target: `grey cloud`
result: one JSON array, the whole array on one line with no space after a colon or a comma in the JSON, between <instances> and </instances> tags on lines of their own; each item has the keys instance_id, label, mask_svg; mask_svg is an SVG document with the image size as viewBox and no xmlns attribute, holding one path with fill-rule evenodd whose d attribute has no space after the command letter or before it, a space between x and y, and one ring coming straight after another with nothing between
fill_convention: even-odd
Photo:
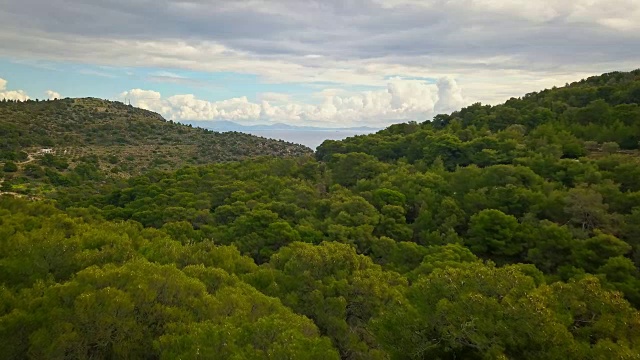
<instances>
[{"instance_id":1,"label":"grey cloud","mask_svg":"<svg viewBox=\"0 0 640 360\"><path fill-rule=\"evenodd\" d=\"M480 57L494 54L510 54L516 56L530 56L546 54L551 57L566 60L569 55L579 61L588 55L630 58L640 56L640 48L630 46L639 40L638 34L613 31L599 23L596 15L574 22L569 21L570 12L563 10L549 20L537 21L498 11L471 6L470 1L425 1L432 6L403 5L387 8L376 2L364 0L340 1L178 1L120 0L107 2L99 0L27 0L19 2L4 0L5 4L0 12L1 30L12 31L28 26L52 34L72 34L105 38L158 40L165 39L183 39L193 41L215 41L236 50L259 56L320 54L337 60L378 58L393 55L407 56L426 55ZM612 8L616 5L639 8L632 2L619 0L610 2Z\"/></svg>"},{"instance_id":2,"label":"grey cloud","mask_svg":"<svg viewBox=\"0 0 640 360\"><path fill-rule=\"evenodd\" d=\"M326 0L322 1L282 0L263 1L156 0L21 0L0 0L0 56L12 58L58 60L121 66L158 66L205 71L238 71L258 74L270 81L318 82L323 81L383 85L383 77L391 75L439 76L448 75L471 77L480 75L499 83L501 74L516 72L520 77L512 82L542 78L558 80L584 73L635 68L640 57L640 25L636 20L640 15L640 3L636 0L540 0L536 2L521 0L427 0L421 1L395 0L393 6L389 2L369 0ZM518 95L512 88L494 90L500 93Z\"/></svg>"},{"instance_id":3,"label":"grey cloud","mask_svg":"<svg viewBox=\"0 0 640 360\"><path fill-rule=\"evenodd\" d=\"M126 1L53 0L45 2L37 0L27 0L18 2L10 1L3 6L0 16L6 26L21 27L28 23L30 28L36 27L44 32L113 37L151 39L166 38L217 39L251 37L261 35L266 36L294 26L289 19L273 13L267 16L257 9L238 7L229 9L222 6L225 2L204 2L199 4L195 2L134 0Z\"/></svg>"}]
</instances>

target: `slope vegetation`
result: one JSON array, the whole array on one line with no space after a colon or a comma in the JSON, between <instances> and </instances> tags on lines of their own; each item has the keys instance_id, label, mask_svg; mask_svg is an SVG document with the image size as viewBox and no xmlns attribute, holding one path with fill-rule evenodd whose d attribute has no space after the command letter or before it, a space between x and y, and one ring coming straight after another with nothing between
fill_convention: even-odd
<instances>
[{"instance_id":1,"label":"slope vegetation","mask_svg":"<svg viewBox=\"0 0 640 360\"><path fill-rule=\"evenodd\" d=\"M25 175L30 176L32 181L37 178L47 178L47 182L56 181L56 175L50 172L55 170L63 175L74 175L72 170L79 168L80 173L99 173L104 176L126 177L144 172L150 169L176 169L187 164L204 164L213 162L230 161L259 156L298 156L312 152L305 146L234 132L220 133L167 121L156 113L115 102L92 98L68 99L63 100L14 102L10 101L0 101L0 162L10 163L4 172L15 172L18 177ZM16 171L12 171L13 164L18 165ZM47 167L51 168L48 176L45 171ZM14 185L20 185L20 181L14 181ZM31 162L34 156L39 161Z\"/></svg>"},{"instance_id":2,"label":"slope vegetation","mask_svg":"<svg viewBox=\"0 0 640 360\"><path fill-rule=\"evenodd\" d=\"M326 141L317 151L317 159L324 159L335 153L363 152L374 156L383 161L392 161L403 159L411 163L420 162L430 164L439 156L448 169L472 164L483 166L500 163L510 163L525 150L531 150L543 154L557 154L566 158L576 158L600 150L634 150L638 148L640 139L640 69L630 72L616 72L593 77L561 87L528 94L521 98L513 98L501 105L493 106L477 103L450 114L440 114L430 121L419 124L415 122L394 125L373 135L358 136L342 141Z\"/></svg>"}]
</instances>

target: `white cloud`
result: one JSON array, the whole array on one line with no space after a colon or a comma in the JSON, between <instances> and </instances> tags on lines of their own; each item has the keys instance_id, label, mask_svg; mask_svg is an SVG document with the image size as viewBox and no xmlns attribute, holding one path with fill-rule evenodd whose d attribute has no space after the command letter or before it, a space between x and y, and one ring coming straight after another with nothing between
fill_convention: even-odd
<instances>
[{"instance_id":1,"label":"white cloud","mask_svg":"<svg viewBox=\"0 0 640 360\"><path fill-rule=\"evenodd\" d=\"M7 81L1 78L0 79L0 99L13 100L25 101L29 99L29 96L22 90L6 90Z\"/></svg>"},{"instance_id":2,"label":"white cloud","mask_svg":"<svg viewBox=\"0 0 640 360\"><path fill-rule=\"evenodd\" d=\"M0 92L0 99L12 100L25 101L30 99L30 97L22 90L16 90L14 91L8 91Z\"/></svg>"},{"instance_id":3,"label":"white cloud","mask_svg":"<svg viewBox=\"0 0 640 360\"><path fill-rule=\"evenodd\" d=\"M108 78L115 78L116 76L112 74L102 71L100 71L92 69L81 69L77 71L79 72L78 73L85 75L94 76L98 76Z\"/></svg>"},{"instance_id":4,"label":"white cloud","mask_svg":"<svg viewBox=\"0 0 640 360\"><path fill-rule=\"evenodd\" d=\"M48 90L44 92L47 97L47 99L51 100L56 99L62 99L62 97L59 93L52 90Z\"/></svg>"},{"instance_id":5,"label":"white cloud","mask_svg":"<svg viewBox=\"0 0 640 360\"><path fill-rule=\"evenodd\" d=\"M460 108L467 104L462 94L462 90L455 80L449 77L445 77L438 80L437 87L438 85L438 98L439 100L435 109L440 113L446 113Z\"/></svg>"},{"instance_id":6,"label":"white cloud","mask_svg":"<svg viewBox=\"0 0 640 360\"><path fill-rule=\"evenodd\" d=\"M185 77L181 75L177 74L173 72L166 71L162 70L164 71L156 71L150 74L152 76L161 77L174 78L181 79L185 79Z\"/></svg>"},{"instance_id":7,"label":"white cloud","mask_svg":"<svg viewBox=\"0 0 640 360\"><path fill-rule=\"evenodd\" d=\"M389 81L386 89L356 93L347 93L333 89L318 92L319 102L315 104L295 102L281 94L263 94L259 102L251 102L245 96L221 101L210 101L199 99L190 94L170 96L164 99L159 92L149 90L135 89L121 93L120 97L130 99L134 105L160 113L167 118L178 121L195 120L231 120L249 123L261 121L275 121L293 124L300 123L337 127L362 125L364 123L374 125L387 125L394 122L408 120L423 121L432 117L436 111L448 112L459 108L464 102L461 90L453 78L443 78L434 85L423 81L395 79Z\"/></svg>"},{"instance_id":8,"label":"white cloud","mask_svg":"<svg viewBox=\"0 0 640 360\"><path fill-rule=\"evenodd\" d=\"M258 95L258 99L261 101L266 101L272 103L285 103L290 102L291 97L289 94L273 92L266 92Z\"/></svg>"}]
</instances>

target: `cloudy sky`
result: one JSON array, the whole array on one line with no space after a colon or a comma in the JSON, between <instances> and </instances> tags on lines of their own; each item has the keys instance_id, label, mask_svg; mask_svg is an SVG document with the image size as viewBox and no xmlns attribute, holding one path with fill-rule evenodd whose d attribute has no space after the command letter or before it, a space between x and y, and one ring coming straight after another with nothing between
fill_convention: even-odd
<instances>
[{"instance_id":1,"label":"cloudy sky","mask_svg":"<svg viewBox=\"0 0 640 360\"><path fill-rule=\"evenodd\" d=\"M299 0L246 1L184 0L0 0L0 98L20 99L92 96L117 100L129 99L135 105L157 111L167 118L177 120L231 120L243 123L283 122L293 124L332 126L386 125L394 122L430 119L435 113L448 112L477 101L493 104L533 91L560 85L589 76L615 70L630 70L640 67L640 0Z\"/></svg>"}]
</instances>

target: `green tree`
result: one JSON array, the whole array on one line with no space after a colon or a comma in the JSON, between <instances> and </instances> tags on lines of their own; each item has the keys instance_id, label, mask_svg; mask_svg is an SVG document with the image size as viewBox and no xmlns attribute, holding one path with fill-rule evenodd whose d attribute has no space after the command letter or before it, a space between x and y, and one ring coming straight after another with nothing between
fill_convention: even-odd
<instances>
[{"instance_id":1,"label":"green tree","mask_svg":"<svg viewBox=\"0 0 640 360\"><path fill-rule=\"evenodd\" d=\"M463 149L463 142L457 137L450 134L441 134L443 135L431 136L427 139L426 145L424 148L424 158L427 163L431 163L436 160L439 156L442 160L446 169L453 170L458 165L462 165L466 163L465 153Z\"/></svg>"},{"instance_id":2,"label":"green tree","mask_svg":"<svg viewBox=\"0 0 640 360\"><path fill-rule=\"evenodd\" d=\"M631 246L614 236L602 233L596 233L596 235L580 242L576 246L572 248L572 256L577 266L584 269L589 272L595 273L598 268L606 263L609 258L621 256L625 255L631 250Z\"/></svg>"},{"instance_id":3,"label":"green tree","mask_svg":"<svg viewBox=\"0 0 640 360\"><path fill-rule=\"evenodd\" d=\"M602 151L609 154L613 154L619 151L620 149L620 147L618 143L614 142L605 142L602 146Z\"/></svg>"},{"instance_id":4,"label":"green tree","mask_svg":"<svg viewBox=\"0 0 640 360\"><path fill-rule=\"evenodd\" d=\"M577 359L606 357L627 358L638 351L636 338L639 334L640 314L616 294L603 290L593 276L568 284L556 283L550 286L541 283L542 276L532 266L516 265L497 268L479 263L472 263L459 268L439 269L413 283L407 293L407 300L386 309L372 322L372 328L383 347L396 359L454 358L477 359L487 358L498 359Z\"/></svg>"},{"instance_id":5,"label":"green tree","mask_svg":"<svg viewBox=\"0 0 640 360\"><path fill-rule=\"evenodd\" d=\"M376 235L381 236L386 236L397 241L407 241L411 239L413 232L410 227L406 224L405 211L402 207L393 205L385 205L381 211L380 221L376 228Z\"/></svg>"},{"instance_id":6,"label":"green tree","mask_svg":"<svg viewBox=\"0 0 640 360\"><path fill-rule=\"evenodd\" d=\"M329 162L333 181L337 184L348 187L355 185L359 179L369 179L383 172L386 166L378 161L375 157L364 153L351 153L347 154L334 154Z\"/></svg>"},{"instance_id":7,"label":"green tree","mask_svg":"<svg viewBox=\"0 0 640 360\"><path fill-rule=\"evenodd\" d=\"M574 188L569 190L566 200L565 212L570 216L570 221L584 231L591 231L597 228L602 228L607 226L609 222L609 217L607 211L608 205L603 203L603 198L601 194L590 188Z\"/></svg>"},{"instance_id":8,"label":"green tree","mask_svg":"<svg viewBox=\"0 0 640 360\"><path fill-rule=\"evenodd\" d=\"M509 258L517 257L523 249L523 244L522 240L519 236L519 224L516 218L494 209L486 209L472 216L470 221L468 233L465 242L475 254L481 255L503 260Z\"/></svg>"},{"instance_id":9,"label":"green tree","mask_svg":"<svg viewBox=\"0 0 640 360\"><path fill-rule=\"evenodd\" d=\"M527 250L526 260L531 262L536 265L539 269L546 273L555 273L559 267L570 263L573 249L579 245L568 228L548 221L544 221L534 224L526 224L520 233L527 239Z\"/></svg>"},{"instance_id":10,"label":"green tree","mask_svg":"<svg viewBox=\"0 0 640 360\"><path fill-rule=\"evenodd\" d=\"M283 248L272 257L268 267L264 268L261 273L251 276L249 281L267 294L279 297L284 304L312 319L318 326L322 333L330 337L333 343L339 350L342 358L351 359L381 359L385 357L366 330L369 319L391 304L399 301L401 290L406 284L406 280L394 272L385 272L368 257L359 254L350 246L333 242L324 242L318 246L302 243L295 243Z\"/></svg>"},{"instance_id":11,"label":"green tree","mask_svg":"<svg viewBox=\"0 0 640 360\"><path fill-rule=\"evenodd\" d=\"M2 170L7 173L13 173L18 171L18 167L15 162L10 161L8 161L4 163L3 168Z\"/></svg>"}]
</instances>

